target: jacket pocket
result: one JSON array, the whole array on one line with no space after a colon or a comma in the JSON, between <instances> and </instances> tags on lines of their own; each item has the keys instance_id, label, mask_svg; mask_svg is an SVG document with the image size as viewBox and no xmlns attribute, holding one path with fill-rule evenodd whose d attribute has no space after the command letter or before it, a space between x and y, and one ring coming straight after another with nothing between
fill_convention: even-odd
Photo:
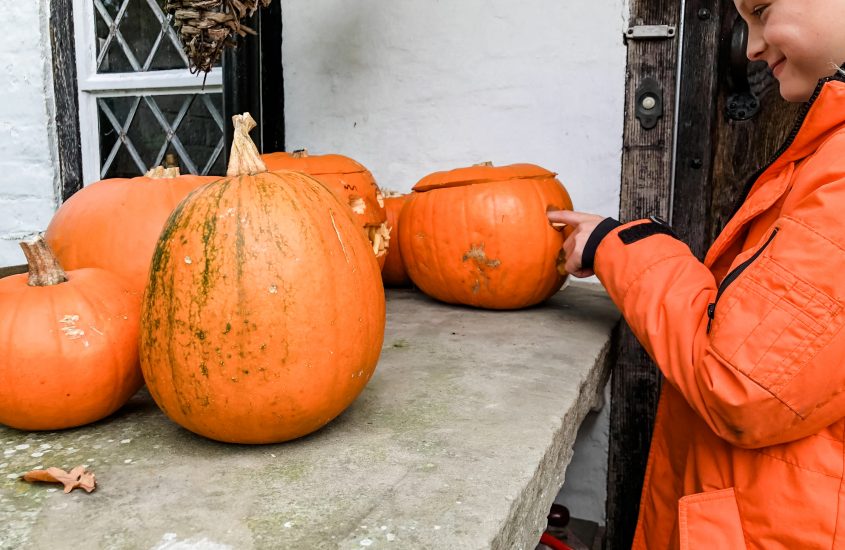
<instances>
[{"instance_id":1,"label":"jacket pocket","mask_svg":"<svg viewBox=\"0 0 845 550\"><path fill-rule=\"evenodd\" d=\"M734 489L729 488L723 490L700 493L686 496L679 500L679 530L681 550L721 549L728 550L746 549L746 545Z\"/></svg>"},{"instance_id":2,"label":"jacket pocket","mask_svg":"<svg viewBox=\"0 0 845 550\"><path fill-rule=\"evenodd\" d=\"M714 350L738 370L775 395L779 395L839 327L842 319L837 319L841 304L785 267L770 255L771 246L762 249L742 266L741 276L732 277L730 286L723 287L713 320L711 343Z\"/></svg>"}]
</instances>

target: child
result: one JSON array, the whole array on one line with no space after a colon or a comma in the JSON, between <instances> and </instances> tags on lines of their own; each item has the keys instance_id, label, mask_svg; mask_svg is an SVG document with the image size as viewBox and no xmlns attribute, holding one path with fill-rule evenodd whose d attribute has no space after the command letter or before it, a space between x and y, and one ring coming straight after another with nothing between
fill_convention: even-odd
<instances>
[{"instance_id":1,"label":"child","mask_svg":"<svg viewBox=\"0 0 845 550\"><path fill-rule=\"evenodd\" d=\"M845 0L734 0L749 27L748 58L767 61L786 100L808 102L783 153L761 173L737 214L729 222L701 264L662 221L653 218L621 225L613 219L567 211L549 212L549 221L567 224L574 230L564 244L567 270L578 278L596 274L666 378L659 404L633 548L653 550L684 548L826 549L845 547L845 289L845 70Z\"/></svg>"}]
</instances>

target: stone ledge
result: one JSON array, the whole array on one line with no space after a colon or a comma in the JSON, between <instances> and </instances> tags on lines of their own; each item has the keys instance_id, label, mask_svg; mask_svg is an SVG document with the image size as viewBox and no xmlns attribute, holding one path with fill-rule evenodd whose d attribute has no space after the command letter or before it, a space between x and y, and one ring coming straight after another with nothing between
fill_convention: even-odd
<instances>
[{"instance_id":1,"label":"stone ledge","mask_svg":"<svg viewBox=\"0 0 845 550\"><path fill-rule=\"evenodd\" d=\"M607 373L607 348L619 315L603 291L593 285L572 285L538 308L512 312L482 311L437 303L413 291L388 291L388 328L379 365L368 387L346 412L317 433L286 444L258 446L225 445L196 436L168 421L143 390L114 416L87 427L55 433L24 433L0 426L0 548L51 548L61 540L74 548L316 549L321 548L475 548L532 549L545 525L545 514L562 483L576 433ZM25 471L42 466L70 467L87 463L97 475L99 487L92 495L77 491L67 495L43 485L29 485L16 478Z\"/></svg>"}]
</instances>

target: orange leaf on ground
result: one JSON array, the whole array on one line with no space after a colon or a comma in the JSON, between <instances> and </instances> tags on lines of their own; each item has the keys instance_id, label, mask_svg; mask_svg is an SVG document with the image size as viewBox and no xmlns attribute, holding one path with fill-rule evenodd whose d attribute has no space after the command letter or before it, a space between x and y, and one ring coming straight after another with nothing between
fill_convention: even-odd
<instances>
[{"instance_id":1,"label":"orange leaf on ground","mask_svg":"<svg viewBox=\"0 0 845 550\"><path fill-rule=\"evenodd\" d=\"M83 489L87 492L93 492L96 486L95 473L87 471L85 467L80 465L72 469L69 473L59 468L51 467L44 470L34 470L24 474L23 479L28 482L37 482L60 483L64 484L64 493L68 493L78 487Z\"/></svg>"}]
</instances>

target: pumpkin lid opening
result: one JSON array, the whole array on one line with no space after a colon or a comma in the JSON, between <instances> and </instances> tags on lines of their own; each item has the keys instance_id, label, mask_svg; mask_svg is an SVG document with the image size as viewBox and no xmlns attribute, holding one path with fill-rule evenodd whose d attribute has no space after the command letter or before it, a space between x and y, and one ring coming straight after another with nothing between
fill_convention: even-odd
<instances>
[{"instance_id":1,"label":"pumpkin lid opening","mask_svg":"<svg viewBox=\"0 0 845 550\"><path fill-rule=\"evenodd\" d=\"M312 155L305 149L299 149L292 152L279 152L265 154L261 156L271 168L281 168L304 172L314 176L333 174L337 175L361 173L368 172L367 168L350 157L338 154Z\"/></svg>"},{"instance_id":2,"label":"pumpkin lid opening","mask_svg":"<svg viewBox=\"0 0 845 550\"><path fill-rule=\"evenodd\" d=\"M143 176L153 179L167 179L181 176L179 166L171 167L167 167L159 165L147 171Z\"/></svg>"},{"instance_id":3,"label":"pumpkin lid opening","mask_svg":"<svg viewBox=\"0 0 845 550\"><path fill-rule=\"evenodd\" d=\"M422 192L438 189L488 183L510 180L529 179L539 179L554 178L556 174L536 165L524 163L497 167L489 163L483 163L478 165L433 173L423 178L413 187L413 191Z\"/></svg>"}]
</instances>

